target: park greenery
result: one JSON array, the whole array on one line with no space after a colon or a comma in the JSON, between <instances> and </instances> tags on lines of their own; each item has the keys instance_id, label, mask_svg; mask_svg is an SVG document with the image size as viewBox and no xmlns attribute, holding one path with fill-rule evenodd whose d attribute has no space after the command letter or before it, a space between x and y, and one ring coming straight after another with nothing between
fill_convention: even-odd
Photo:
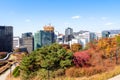
<instances>
[{"instance_id":1,"label":"park greenery","mask_svg":"<svg viewBox=\"0 0 120 80\"><path fill-rule=\"evenodd\" d=\"M15 72L20 72L20 76L22 80L46 80L48 79L53 80L59 77L69 77L74 78L79 77L90 76L101 73L108 72L114 69L115 67L116 66L120 64L120 35L118 35L112 38L104 38L97 40L91 41L93 42L88 43L85 49L82 49L82 46L79 44L74 44L69 47L69 45L62 45L55 43L54 43L50 45L44 46L34 51L30 54L24 57L21 62L19 68L13 73L19 74ZM18 70L20 71L17 71Z\"/></svg>"},{"instance_id":2,"label":"park greenery","mask_svg":"<svg viewBox=\"0 0 120 80\"><path fill-rule=\"evenodd\" d=\"M29 55L25 57L24 57L20 65L21 73L21 74L23 78L21 79L26 79L24 80L28 79L35 74L37 74L38 73L38 76L39 74L41 79L45 79L50 77L48 76L53 77L55 77L59 75L62 75L60 76L64 75L65 71L65 69L71 66L72 64L72 52L70 52L68 53L66 49L65 49L60 45L55 43L49 46L45 46L34 51ZM39 72L42 74L40 74L38 72Z\"/></svg>"},{"instance_id":3,"label":"park greenery","mask_svg":"<svg viewBox=\"0 0 120 80\"><path fill-rule=\"evenodd\" d=\"M13 70L12 74L14 77L18 77L20 74L19 66L18 66Z\"/></svg>"}]
</instances>

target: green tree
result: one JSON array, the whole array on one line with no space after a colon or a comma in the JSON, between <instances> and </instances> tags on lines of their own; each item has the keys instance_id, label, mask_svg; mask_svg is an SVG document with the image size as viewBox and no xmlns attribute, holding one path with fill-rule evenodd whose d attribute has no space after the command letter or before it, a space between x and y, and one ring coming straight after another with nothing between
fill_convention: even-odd
<instances>
[{"instance_id":1,"label":"green tree","mask_svg":"<svg viewBox=\"0 0 120 80\"><path fill-rule=\"evenodd\" d=\"M18 77L20 74L19 66L18 66L13 70L12 74L14 77Z\"/></svg>"},{"instance_id":2,"label":"green tree","mask_svg":"<svg viewBox=\"0 0 120 80\"><path fill-rule=\"evenodd\" d=\"M62 69L66 69L66 67L68 67L72 65L72 53L68 53L61 45L55 43L49 46L45 46L34 51L28 56L24 57L24 58L21 63L20 66L21 72L23 72L23 75L24 79L28 79L29 75L30 75L35 72L36 72L41 69L50 70L52 70L54 73L54 71L62 68ZM45 76L47 76L46 74Z\"/></svg>"}]
</instances>

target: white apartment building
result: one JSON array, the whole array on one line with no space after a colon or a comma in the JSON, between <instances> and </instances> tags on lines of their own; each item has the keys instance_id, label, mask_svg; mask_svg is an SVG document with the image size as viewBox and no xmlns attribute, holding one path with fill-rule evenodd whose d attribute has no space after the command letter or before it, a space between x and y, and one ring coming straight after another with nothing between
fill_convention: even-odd
<instances>
[{"instance_id":1,"label":"white apartment building","mask_svg":"<svg viewBox=\"0 0 120 80\"><path fill-rule=\"evenodd\" d=\"M85 48L87 43L88 43L87 39L73 39L69 42L70 44L70 46L75 43L77 43L81 44L83 48Z\"/></svg>"}]
</instances>

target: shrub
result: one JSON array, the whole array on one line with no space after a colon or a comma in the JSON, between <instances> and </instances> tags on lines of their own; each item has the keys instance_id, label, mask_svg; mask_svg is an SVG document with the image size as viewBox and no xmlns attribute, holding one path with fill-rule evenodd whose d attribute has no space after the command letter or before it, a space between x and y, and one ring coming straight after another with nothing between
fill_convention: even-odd
<instances>
[{"instance_id":1,"label":"shrub","mask_svg":"<svg viewBox=\"0 0 120 80\"><path fill-rule=\"evenodd\" d=\"M71 45L71 50L74 52L78 52L81 48L82 50L82 45L78 43L75 43Z\"/></svg>"},{"instance_id":2,"label":"shrub","mask_svg":"<svg viewBox=\"0 0 120 80\"><path fill-rule=\"evenodd\" d=\"M59 77L64 75L65 73L65 69L59 69L53 72L53 75L54 73L53 77Z\"/></svg>"},{"instance_id":3,"label":"shrub","mask_svg":"<svg viewBox=\"0 0 120 80\"><path fill-rule=\"evenodd\" d=\"M90 61L90 56L89 56L87 51L81 51L83 52L78 52L74 53L73 58L74 56L73 60L74 64L78 67L90 66L89 59Z\"/></svg>"},{"instance_id":4,"label":"shrub","mask_svg":"<svg viewBox=\"0 0 120 80\"><path fill-rule=\"evenodd\" d=\"M70 68L65 71L65 75L68 77L81 77L85 75L84 70L85 69L81 68L72 67Z\"/></svg>"},{"instance_id":5,"label":"shrub","mask_svg":"<svg viewBox=\"0 0 120 80\"><path fill-rule=\"evenodd\" d=\"M84 68L85 74L85 76L89 76L100 73L105 72L107 70L102 66L96 66L94 67Z\"/></svg>"},{"instance_id":6,"label":"shrub","mask_svg":"<svg viewBox=\"0 0 120 80\"><path fill-rule=\"evenodd\" d=\"M50 80L54 80L55 78L62 77L65 73L65 69L58 69L54 71L53 70L49 70L49 72L48 74L48 70L44 69L40 69L35 73L36 75L31 77L32 78L33 77L33 80L47 80L49 78ZM49 76L50 77L48 77L48 76ZM31 78L31 80L32 80L32 79Z\"/></svg>"},{"instance_id":7,"label":"shrub","mask_svg":"<svg viewBox=\"0 0 120 80\"><path fill-rule=\"evenodd\" d=\"M95 74L101 73L106 71L106 69L102 66L97 66L93 67L89 67L85 68L87 67L83 68L72 67L66 70L65 75L68 77L78 77L87 76L91 76Z\"/></svg>"},{"instance_id":8,"label":"shrub","mask_svg":"<svg viewBox=\"0 0 120 80\"><path fill-rule=\"evenodd\" d=\"M91 56L90 62L92 66L101 65L103 65L103 63L104 65L103 60L99 52L94 52Z\"/></svg>"},{"instance_id":9,"label":"shrub","mask_svg":"<svg viewBox=\"0 0 120 80\"><path fill-rule=\"evenodd\" d=\"M106 80L115 76L116 75L120 74L120 66L116 66L114 70L107 72L97 75L93 76L88 79L85 80Z\"/></svg>"},{"instance_id":10,"label":"shrub","mask_svg":"<svg viewBox=\"0 0 120 80\"><path fill-rule=\"evenodd\" d=\"M48 78L48 70L44 69L39 69L39 71L37 73L37 77L38 79L36 80L47 80ZM49 76L50 78L52 74L50 73L53 72L49 70Z\"/></svg>"},{"instance_id":11,"label":"shrub","mask_svg":"<svg viewBox=\"0 0 120 80\"><path fill-rule=\"evenodd\" d=\"M12 75L15 77L18 77L20 74L19 66L17 66L13 71Z\"/></svg>"}]
</instances>

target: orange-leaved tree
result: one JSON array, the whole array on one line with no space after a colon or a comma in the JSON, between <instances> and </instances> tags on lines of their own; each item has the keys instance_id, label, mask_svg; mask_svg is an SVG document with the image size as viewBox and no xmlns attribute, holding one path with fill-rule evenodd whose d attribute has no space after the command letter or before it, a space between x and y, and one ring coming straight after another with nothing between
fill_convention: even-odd
<instances>
[{"instance_id":1,"label":"orange-leaved tree","mask_svg":"<svg viewBox=\"0 0 120 80\"><path fill-rule=\"evenodd\" d=\"M104 55L107 59L107 57L113 58L111 57L114 56L114 53L113 53L116 46L116 43L115 38L104 38L99 40L97 45L98 49L103 51L103 57Z\"/></svg>"},{"instance_id":2,"label":"orange-leaved tree","mask_svg":"<svg viewBox=\"0 0 120 80\"><path fill-rule=\"evenodd\" d=\"M116 59L116 65L118 62L118 55L120 54L118 54L120 51L120 34L115 36L116 44L116 55L115 53Z\"/></svg>"},{"instance_id":3,"label":"orange-leaved tree","mask_svg":"<svg viewBox=\"0 0 120 80\"><path fill-rule=\"evenodd\" d=\"M107 44L107 38L102 39L98 40L97 46L96 47L97 51L103 51L103 54L102 55L106 57L105 48L106 50Z\"/></svg>"}]
</instances>

